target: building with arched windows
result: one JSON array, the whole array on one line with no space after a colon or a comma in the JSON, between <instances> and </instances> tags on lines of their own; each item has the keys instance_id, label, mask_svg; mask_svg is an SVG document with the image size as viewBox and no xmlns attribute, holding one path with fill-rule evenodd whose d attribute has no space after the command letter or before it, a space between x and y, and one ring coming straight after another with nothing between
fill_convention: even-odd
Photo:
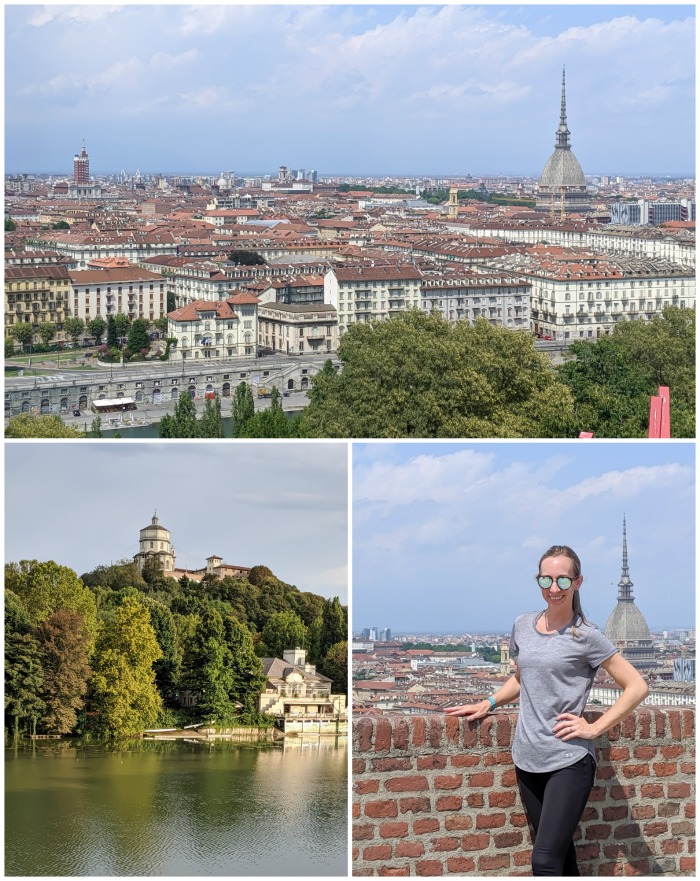
<instances>
[{"instance_id":1,"label":"building with arched windows","mask_svg":"<svg viewBox=\"0 0 700 881\"><path fill-rule=\"evenodd\" d=\"M175 550L171 542L170 530L160 525L158 518L154 513L150 524L140 530L139 539L139 552L135 555L134 560L139 566L139 570L143 569L144 565L149 558L157 558L164 575L173 575L175 568Z\"/></svg>"},{"instance_id":2,"label":"building with arched windows","mask_svg":"<svg viewBox=\"0 0 700 881\"><path fill-rule=\"evenodd\" d=\"M176 340L175 358L186 360L231 358L238 356L255 355L257 351L258 329L258 298L250 293L238 291L227 298L219 301L196 300L168 314L168 336Z\"/></svg>"}]
</instances>

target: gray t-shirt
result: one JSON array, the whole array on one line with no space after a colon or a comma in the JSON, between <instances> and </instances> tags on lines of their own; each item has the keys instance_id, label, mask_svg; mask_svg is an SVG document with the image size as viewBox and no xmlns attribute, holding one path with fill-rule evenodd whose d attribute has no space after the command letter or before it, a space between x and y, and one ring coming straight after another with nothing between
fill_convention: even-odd
<instances>
[{"instance_id":1,"label":"gray t-shirt","mask_svg":"<svg viewBox=\"0 0 700 881\"><path fill-rule=\"evenodd\" d=\"M571 624L552 634L541 634L534 625L542 612L531 612L519 616L514 623L510 644L511 657L517 660L520 676L520 707L512 751L514 764L523 770L538 773L561 769L575 763L589 753L595 761L594 741L581 738L563 741L552 732L558 715L566 711L579 716L585 707L597 668L617 651L616 647L594 624L576 624L577 637L573 635Z\"/></svg>"}]
</instances>

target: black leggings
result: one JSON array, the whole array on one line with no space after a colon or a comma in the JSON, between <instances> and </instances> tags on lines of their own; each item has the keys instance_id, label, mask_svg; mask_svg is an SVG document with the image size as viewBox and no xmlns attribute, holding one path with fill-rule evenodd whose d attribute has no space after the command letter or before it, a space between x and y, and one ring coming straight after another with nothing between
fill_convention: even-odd
<instances>
[{"instance_id":1,"label":"black leggings","mask_svg":"<svg viewBox=\"0 0 700 881\"><path fill-rule=\"evenodd\" d=\"M532 865L533 876L579 876L573 837L591 790L595 773L595 764L590 753L572 765L552 772L540 773L528 772L516 767L516 775L521 797L528 819L534 830Z\"/></svg>"}]
</instances>

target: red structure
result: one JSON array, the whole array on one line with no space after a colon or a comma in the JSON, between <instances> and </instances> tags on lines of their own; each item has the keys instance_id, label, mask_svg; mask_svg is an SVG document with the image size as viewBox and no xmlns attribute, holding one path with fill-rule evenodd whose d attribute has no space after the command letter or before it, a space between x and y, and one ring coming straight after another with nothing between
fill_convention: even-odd
<instances>
[{"instance_id":1,"label":"red structure","mask_svg":"<svg viewBox=\"0 0 700 881\"><path fill-rule=\"evenodd\" d=\"M85 184L89 183L89 158L83 142L82 153L74 155L74 182L78 184Z\"/></svg>"},{"instance_id":2,"label":"red structure","mask_svg":"<svg viewBox=\"0 0 700 881\"><path fill-rule=\"evenodd\" d=\"M650 400L650 409L648 435L649 438L670 438L670 396L668 387L659 387L657 396L652 396Z\"/></svg>"}]
</instances>

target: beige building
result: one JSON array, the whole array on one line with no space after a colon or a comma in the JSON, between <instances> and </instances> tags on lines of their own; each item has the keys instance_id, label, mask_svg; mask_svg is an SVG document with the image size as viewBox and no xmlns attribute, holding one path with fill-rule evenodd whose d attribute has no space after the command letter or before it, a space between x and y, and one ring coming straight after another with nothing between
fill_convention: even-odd
<instances>
[{"instance_id":1,"label":"beige building","mask_svg":"<svg viewBox=\"0 0 700 881\"><path fill-rule=\"evenodd\" d=\"M238 356L255 355L258 337L258 298L250 293L236 292L224 300L216 301L199 300L188 304L168 314L168 336L177 339L175 353L183 360L234 358Z\"/></svg>"},{"instance_id":2,"label":"beige building","mask_svg":"<svg viewBox=\"0 0 700 881\"><path fill-rule=\"evenodd\" d=\"M259 347L286 354L299 354L332 353L336 351L338 338L338 317L334 306L317 303L301 305L275 302L260 305L258 309L258 339Z\"/></svg>"},{"instance_id":3,"label":"beige building","mask_svg":"<svg viewBox=\"0 0 700 881\"><path fill-rule=\"evenodd\" d=\"M129 316L132 320L139 318L153 321L167 314L167 279L158 273L132 266L107 269L75 270L70 272L72 291L72 314L83 319L87 323L95 317L107 318L120 313Z\"/></svg>"},{"instance_id":4,"label":"beige building","mask_svg":"<svg viewBox=\"0 0 700 881\"><path fill-rule=\"evenodd\" d=\"M139 539L139 552L133 557L141 572L146 561L150 558L157 558L164 575L174 576L175 560L175 549L171 542L170 531L159 523L158 517L154 514L150 524L140 530Z\"/></svg>"},{"instance_id":5,"label":"beige building","mask_svg":"<svg viewBox=\"0 0 700 881\"><path fill-rule=\"evenodd\" d=\"M355 322L367 322L387 319L391 315L408 309L421 307L421 290L422 274L412 263L375 266L362 266L332 269L326 274L324 282L324 302L331 305L337 310L339 337L351 326Z\"/></svg>"},{"instance_id":6,"label":"beige building","mask_svg":"<svg viewBox=\"0 0 700 881\"><path fill-rule=\"evenodd\" d=\"M62 341L66 339L62 324L70 314L70 279L68 271L65 266L47 263L39 265L19 265L5 262L5 337L9 336L12 328L15 324L28 323L32 325L37 335L40 323L51 323L57 326L54 342Z\"/></svg>"}]
</instances>

